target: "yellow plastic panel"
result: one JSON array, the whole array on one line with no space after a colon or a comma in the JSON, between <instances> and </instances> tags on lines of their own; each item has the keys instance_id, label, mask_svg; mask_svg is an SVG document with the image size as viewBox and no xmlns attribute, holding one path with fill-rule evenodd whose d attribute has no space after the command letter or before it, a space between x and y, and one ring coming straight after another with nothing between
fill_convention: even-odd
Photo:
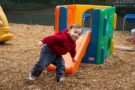
<instances>
[{"instance_id":1,"label":"yellow plastic panel","mask_svg":"<svg viewBox=\"0 0 135 90\"><path fill-rule=\"evenodd\" d=\"M115 12L114 17L114 27L113 25L115 31L116 28L116 24L117 20L117 14Z\"/></svg>"},{"instance_id":2,"label":"yellow plastic panel","mask_svg":"<svg viewBox=\"0 0 135 90\"><path fill-rule=\"evenodd\" d=\"M95 8L103 9L111 6L106 6L92 5L74 5L76 6L75 17L75 22L81 24L82 24L82 17L85 12L90 9L97 9Z\"/></svg>"}]
</instances>

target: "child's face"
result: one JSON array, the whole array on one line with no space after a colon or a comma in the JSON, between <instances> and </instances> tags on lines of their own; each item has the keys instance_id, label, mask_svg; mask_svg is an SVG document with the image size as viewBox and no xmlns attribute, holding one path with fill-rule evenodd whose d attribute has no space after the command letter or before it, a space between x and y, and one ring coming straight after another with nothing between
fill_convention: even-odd
<instances>
[{"instance_id":1,"label":"child's face","mask_svg":"<svg viewBox=\"0 0 135 90\"><path fill-rule=\"evenodd\" d=\"M73 28L71 29L70 30L70 35L73 41L76 41L82 33L82 29L81 28L79 29Z\"/></svg>"}]
</instances>

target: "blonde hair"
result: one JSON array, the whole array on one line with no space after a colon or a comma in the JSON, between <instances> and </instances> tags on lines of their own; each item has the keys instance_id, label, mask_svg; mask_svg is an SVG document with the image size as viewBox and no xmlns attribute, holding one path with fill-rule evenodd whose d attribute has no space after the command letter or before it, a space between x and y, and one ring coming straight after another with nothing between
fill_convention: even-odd
<instances>
[{"instance_id":1,"label":"blonde hair","mask_svg":"<svg viewBox=\"0 0 135 90\"><path fill-rule=\"evenodd\" d=\"M72 24L70 27L70 29L74 28L78 29L81 29L82 27L80 24L76 23Z\"/></svg>"}]
</instances>

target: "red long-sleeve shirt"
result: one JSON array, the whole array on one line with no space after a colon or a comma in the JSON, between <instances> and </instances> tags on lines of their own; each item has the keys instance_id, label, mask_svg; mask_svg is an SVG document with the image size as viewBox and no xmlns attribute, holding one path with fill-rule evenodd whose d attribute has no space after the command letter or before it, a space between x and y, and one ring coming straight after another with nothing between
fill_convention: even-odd
<instances>
[{"instance_id":1,"label":"red long-sleeve shirt","mask_svg":"<svg viewBox=\"0 0 135 90\"><path fill-rule=\"evenodd\" d=\"M73 59L74 58L76 53L76 49L75 51L76 46L75 43L71 38L69 34L68 32L67 34L68 30L64 30L63 32L60 32L50 36L46 37L45 36L42 40L43 43L48 45L48 46L51 50L51 51L57 55L63 55L67 53L68 51Z\"/></svg>"}]
</instances>

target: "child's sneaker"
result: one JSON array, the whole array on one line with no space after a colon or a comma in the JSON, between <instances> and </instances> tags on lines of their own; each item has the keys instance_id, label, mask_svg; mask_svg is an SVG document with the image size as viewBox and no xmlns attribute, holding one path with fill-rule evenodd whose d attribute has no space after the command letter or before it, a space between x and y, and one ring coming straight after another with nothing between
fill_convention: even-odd
<instances>
[{"instance_id":1,"label":"child's sneaker","mask_svg":"<svg viewBox=\"0 0 135 90\"><path fill-rule=\"evenodd\" d=\"M31 72L28 78L29 80L33 81L37 79L37 77L32 75Z\"/></svg>"},{"instance_id":2,"label":"child's sneaker","mask_svg":"<svg viewBox=\"0 0 135 90\"><path fill-rule=\"evenodd\" d=\"M56 76L57 82L63 82L65 79L64 75L58 75Z\"/></svg>"}]
</instances>

